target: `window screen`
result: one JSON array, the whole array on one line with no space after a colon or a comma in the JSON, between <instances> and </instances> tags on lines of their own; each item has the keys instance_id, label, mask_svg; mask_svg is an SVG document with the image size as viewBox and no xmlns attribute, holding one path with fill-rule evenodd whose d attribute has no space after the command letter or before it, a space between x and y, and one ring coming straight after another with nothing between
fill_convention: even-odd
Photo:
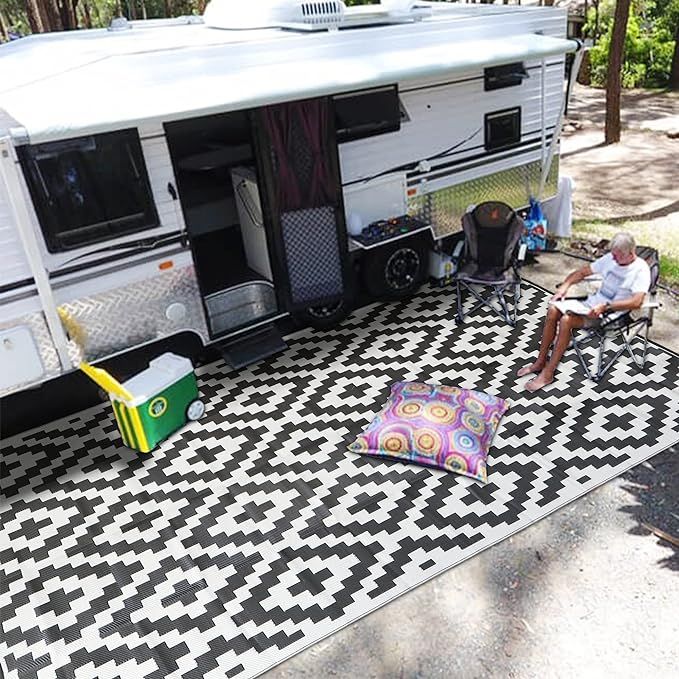
<instances>
[{"instance_id":1,"label":"window screen","mask_svg":"<svg viewBox=\"0 0 679 679\"><path fill-rule=\"evenodd\" d=\"M120 131L20 148L20 157L49 252L58 252L158 226L159 222L152 196L138 136L135 129Z\"/></svg>"},{"instance_id":2,"label":"window screen","mask_svg":"<svg viewBox=\"0 0 679 679\"><path fill-rule=\"evenodd\" d=\"M492 150L511 146L520 142L521 136L521 108L515 108L489 113L485 115L485 150Z\"/></svg>"},{"instance_id":3,"label":"window screen","mask_svg":"<svg viewBox=\"0 0 679 679\"><path fill-rule=\"evenodd\" d=\"M340 95L333 97L337 142L343 142L399 130L402 114L396 85L386 87Z\"/></svg>"}]
</instances>

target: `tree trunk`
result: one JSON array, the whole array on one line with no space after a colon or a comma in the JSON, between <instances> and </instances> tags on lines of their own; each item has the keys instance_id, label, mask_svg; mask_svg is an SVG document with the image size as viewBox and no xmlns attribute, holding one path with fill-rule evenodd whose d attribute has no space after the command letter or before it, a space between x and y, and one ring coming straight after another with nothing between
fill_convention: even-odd
<instances>
[{"instance_id":1,"label":"tree trunk","mask_svg":"<svg viewBox=\"0 0 679 679\"><path fill-rule=\"evenodd\" d=\"M52 16L53 14L50 10L51 4L51 0L35 0L40 16L40 20L42 27L41 31L46 32L52 30Z\"/></svg>"},{"instance_id":2,"label":"tree trunk","mask_svg":"<svg viewBox=\"0 0 679 679\"><path fill-rule=\"evenodd\" d=\"M25 0L26 11L30 28L32 33L37 33L44 32L40 10L36 0Z\"/></svg>"},{"instance_id":3,"label":"tree trunk","mask_svg":"<svg viewBox=\"0 0 679 679\"><path fill-rule=\"evenodd\" d=\"M171 15L170 0L163 0L164 10L164 14L166 18L169 18Z\"/></svg>"},{"instance_id":4,"label":"tree trunk","mask_svg":"<svg viewBox=\"0 0 679 679\"><path fill-rule=\"evenodd\" d=\"M82 11L86 28L91 29L93 25L92 22L92 18L90 10L89 1L87 0L83 0L82 7Z\"/></svg>"},{"instance_id":5,"label":"tree trunk","mask_svg":"<svg viewBox=\"0 0 679 679\"><path fill-rule=\"evenodd\" d=\"M61 19L60 9L57 4L57 0L44 0L40 3L44 10L42 13L44 26L46 31L59 31L63 30L63 27Z\"/></svg>"},{"instance_id":6,"label":"tree trunk","mask_svg":"<svg viewBox=\"0 0 679 679\"><path fill-rule=\"evenodd\" d=\"M78 0L58 0L58 7L63 30L73 30L78 28L77 15L76 13L77 9Z\"/></svg>"},{"instance_id":7,"label":"tree trunk","mask_svg":"<svg viewBox=\"0 0 679 679\"><path fill-rule=\"evenodd\" d=\"M145 0L141 0L140 5L141 3L142 19L146 20L148 18L147 15L146 3Z\"/></svg>"},{"instance_id":8,"label":"tree trunk","mask_svg":"<svg viewBox=\"0 0 679 679\"><path fill-rule=\"evenodd\" d=\"M0 40L5 41L5 42L9 40L9 29L8 22L5 17L2 11L0 9Z\"/></svg>"},{"instance_id":9,"label":"tree trunk","mask_svg":"<svg viewBox=\"0 0 679 679\"><path fill-rule=\"evenodd\" d=\"M609 51L606 94L605 144L616 143L620 141L621 131L620 111L621 77L626 29L629 15L630 0L617 0L614 17L614 21Z\"/></svg>"},{"instance_id":10,"label":"tree trunk","mask_svg":"<svg viewBox=\"0 0 679 679\"><path fill-rule=\"evenodd\" d=\"M674 34L675 44L673 56L670 71L669 84L669 88L673 90L679 90L679 19L678 19Z\"/></svg>"}]
</instances>

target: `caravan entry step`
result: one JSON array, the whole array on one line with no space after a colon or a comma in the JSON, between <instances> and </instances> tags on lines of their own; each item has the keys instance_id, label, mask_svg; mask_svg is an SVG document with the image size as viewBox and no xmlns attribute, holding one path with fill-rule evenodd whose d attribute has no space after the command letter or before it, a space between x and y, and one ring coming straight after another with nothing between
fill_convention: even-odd
<instances>
[{"instance_id":1,"label":"caravan entry step","mask_svg":"<svg viewBox=\"0 0 679 679\"><path fill-rule=\"evenodd\" d=\"M217 344L217 348L226 361L236 370L254 363L269 356L280 353L288 347L274 324L266 326L254 333L248 333L240 337Z\"/></svg>"}]
</instances>

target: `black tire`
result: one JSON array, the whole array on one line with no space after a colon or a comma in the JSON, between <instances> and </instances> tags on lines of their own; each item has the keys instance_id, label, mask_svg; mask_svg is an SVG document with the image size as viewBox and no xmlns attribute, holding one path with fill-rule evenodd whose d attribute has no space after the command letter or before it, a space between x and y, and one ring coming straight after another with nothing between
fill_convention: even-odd
<instances>
[{"instance_id":1,"label":"black tire","mask_svg":"<svg viewBox=\"0 0 679 679\"><path fill-rule=\"evenodd\" d=\"M336 302L327 304L310 307L301 311L295 312L295 319L301 324L310 326L316 329L325 330L335 327L351 313L353 309L353 295L350 290L346 290L343 298Z\"/></svg>"},{"instance_id":2,"label":"black tire","mask_svg":"<svg viewBox=\"0 0 679 679\"><path fill-rule=\"evenodd\" d=\"M366 289L371 295L378 298L397 299L410 296L419 288L424 279L428 266L428 245L426 240L422 238L413 238L400 241L385 246L365 255L363 262L363 282Z\"/></svg>"}]
</instances>

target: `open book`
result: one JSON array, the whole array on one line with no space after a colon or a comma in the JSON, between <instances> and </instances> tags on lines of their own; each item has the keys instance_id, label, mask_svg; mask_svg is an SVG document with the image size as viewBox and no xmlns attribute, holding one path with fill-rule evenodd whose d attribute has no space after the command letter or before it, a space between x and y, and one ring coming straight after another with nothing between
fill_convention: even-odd
<instances>
[{"instance_id":1,"label":"open book","mask_svg":"<svg viewBox=\"0 0 679 679\"><path fill-rule=\"evenodd\" d=\"M564 314L570 313L583 316L587 316L590 312L591 308L585 305L582 301L573 299L565 299L567 300L551 301L550 304L554 306Z\"/></svg>"}]
</instances>

